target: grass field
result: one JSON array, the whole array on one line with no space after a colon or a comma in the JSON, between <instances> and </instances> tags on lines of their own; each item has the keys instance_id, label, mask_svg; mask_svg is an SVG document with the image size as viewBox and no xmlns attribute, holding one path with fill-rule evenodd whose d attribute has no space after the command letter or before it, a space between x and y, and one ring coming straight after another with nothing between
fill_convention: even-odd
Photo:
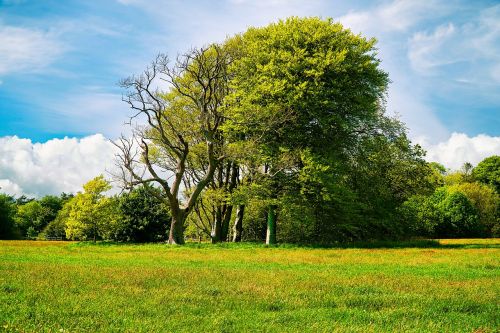
<instances>
[{"instance_id":1,"label":"grass field","mask_svg":"<svg viewBox=\"0 0 500 333\"><path fill-rule=\"evenodd\" d=\"M20 241L0 241L0 331L43 332L232 332L236 331L301 332L498 332L500 327L500 239L484 240L443 240L438 242L386 243L327 249L285 246L273 248L250 244L206 245L191 244L184 247L170 247L166 245L135 245Z\"/></svg>"}]
</instances>

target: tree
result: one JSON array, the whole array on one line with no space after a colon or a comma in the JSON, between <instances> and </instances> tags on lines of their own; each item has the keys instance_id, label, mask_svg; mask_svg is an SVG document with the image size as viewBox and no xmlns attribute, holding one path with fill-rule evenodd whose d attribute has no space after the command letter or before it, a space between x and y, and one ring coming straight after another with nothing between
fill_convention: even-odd
<instances>
[{"instance_id":1,"label":"tree","mask_svg":"<svg viewBox=\"0 0 500 333\"><path fill-rule=\"evenodd\" d=\"M57 239L66 240L66 222L68 221L70 212L72 208L72 200L75 196L72 194L68 194L63 192L59 197L49 196L42 198L41 202L48 202L43 204L52 207L55 209L57 209L56 214L53 219L49 222L39 235L39 237L47 239ZM56 208L61 207L58 209Z\"/></svg>"},{"instance_id":2,"label":"tree","mask_svg":"<svg viewBox=\"0 0 500 333\"><path fill-rule=\"evenodd\" d=\"M16 211L15 200L11 196L4 194L0 194L0 239L16 239L20 236L15 224L14 218Z\"/></svg>"},{"instance_id":3,"label":"tree","mask_svg":"<svg viewBox=\"0 0 500 333\"><path fill-rule=\"evenodd\" d=\"M112 231L112 239L120 241L147 242L163 241L167 238L170 219L169 209L163 200L159 200L158 197L163 195L160 189L146 185L140 186L129 192L121 195L118 200L118 208L120 217L115 230Z\"/></svg>"},{"instance_id":4,"label":"tree","mask_svg":"<svg viewBox=\"0 0 500 333\"><path fill-rule=\"evenodd\" d=\"M50 208L43 206L38 200L33 200L19 206L17 212L15 220L23 236L30 238L34 238L50 221L53 217L53 214ZM30 235L27 234L29 229Z\"/></svg>"},{"instance_id":5,"label":"tree","mask_svg":"<svg viewBox=\"0 0 500 333\"><path fill-rule=\"evenodd\" d=\"M481 214L470 199L456 186L446 186L438 188L432 195L428 196L419 195L411 197L403 204L401 212L403 218L410 220L416 235L444 238L467 237L474 237L481 236L484 231L484 227L481 224L480 218Z\"/></svg>"},{"instance_id":6,"label":"tree","mask_svg":"<svg viewBox=\"0 0 500 333\"><path fill-rule=\"evenodd\" d=\"M194 49L179 57L171 67L166 56L160 55L142 75L130 77L122 82L122 86L128 90L126 101L137 115L146 117L147 126L136 128L133 139L121 138L119 161L122 172L121 177L125 187L129 188L141 184L155 183L162 187L165 195L162 199L168 203L172 217L168 241L172 244L183 244L185 220L192 211L201 193L213 179L218 166L224 158L222 133L220 127L225 119L222 112L225 97L228 91L228 79L227 68L231 59L229 53L223 48L217 45L211 45L205 48ZM169 84L169 88L165 93L154 87L160 79ZM186 188L186 196L182 195L181 185Z\"/></svg>"},{"instance_id":7,"label":"tree","mask_svg":"<svg viewBox=\"0 0 500 333\"><path fill-rule=\"evenodd\" d=\"M466 183L454 185L449 187L450 192L451 191L463 193L469 200L477 211L478 213L479 222L483 230L483 236L490 236L497 237L500 233L500 223L499 218L500 199L499 195L492 186L486 185L476 182Z\"/></svg>"},{"instance_id":8,"label":"tree","mask_svg":"<svg viewBox=\"0 0 500 333\"><path fill-rule=\"evenodd\" d=\"M497 155L486 158L482 161L473 169L472 173L475 179L484 184L492 185L495 188L496 192L500 194L500 156Z\"/></svg>"},{"instance_id":9,"label":"tree","mask_svg":"<svg viewBox=\"0 0 500 333\"><path fill-rule=\"evenodd\" d=\"M348 182L355 196L354 209L361 213L361 218L353 221L352 237L364 239L369 238L401 237L407 235L411 226L397 217L399 208L406 200L415 195L428 195L433 193L436 185L432 177L433 173L427 162L423 159L425 153L420 146L411 144L401 124L388 120L390 125L376 135L366 137L360 144L358 150L353 157L353 163L347 171Z\"/></svg>"},{"instance_id":10,"label":"tree","mask_svg":"<svg viewBox=\"0 0 500 333\"><path fill-rule=\"evenodd\" d=\"M225 42L234 45L240 45L240 51L230 69L231 75L228 116L229 120L225 125L227 136L240 139L241 145L255 148L247 150L250 155L242 165L248 166L248 160L252 160L256 174L252 181L261 183L269 193L267 215L268 234L267 243L272 243L275 239L277 212L280 196L287 196L287 189L296 189L295 185L302 163L300 158L302 150L307 149L313 154L322 155L323 159L339 161L346 165L351 147L355 146L362 136L376 131L388 82L387 74L378 67L379 61L376 57L373 39L368 40L345 29L339 24L317 18L290 18L262 28L254 28Z\"/></svg>"},{"instance_id":11,"label":"tree","mask_svg":"<svg viewBox=\"0 0 500 333\"><path fill-rule=\"evenodd\" d=\"M83 185L84 192L78 193L72 200L67 203L69 214L65 227L66 237L70 239L86 240L109 239L110 231L112 228L112 224L117 222L118 217L114 200L102 194L112 188L102 175Z\"/></svg>"},{"instance_id":12,"label":"tree","mask_svg":"<svg viewBox=\"0 0 500 333\"><path fill-rule=\"evenodd\" d=\"M430 183L434 184L436 188L437 187L442 187L445 183L446 168L443 165L436 162L431 162L428 164L431 170L431 175L430 173L429 179Z\"/></svg>"},{"instance_id":13,"label":"tree","mask_svg":"<svg viewBox=\"0 0 500 333\"><path fill-rule=\"evenodd\" d=\"M63 203L63 199L56 196L48 195L36 200L22 200L18 199L18 202L25 202L22 204L18 204L18 210L16 216L16 222L22 234L23 235L29 238L36 238L41 231L52 221L56 218L58 212L62 207Z\"/></svg>"},{"instance_id":14,"label":"tree","mask_svg":"<svg viewBox=\"0 0 500 333\"><path fill-rule=\"evenodd\" d=\"M436 236L441 238L445 237L449 238L462 237L476 237L481 234L481 230L479 222L479 217L477 211L466 195L460 192L448 191L444 188L439 190L437 194L441 199L437 204L437 208L440 213L440 219L435 228L435 232Z\"/></svg>"}]
</instances>

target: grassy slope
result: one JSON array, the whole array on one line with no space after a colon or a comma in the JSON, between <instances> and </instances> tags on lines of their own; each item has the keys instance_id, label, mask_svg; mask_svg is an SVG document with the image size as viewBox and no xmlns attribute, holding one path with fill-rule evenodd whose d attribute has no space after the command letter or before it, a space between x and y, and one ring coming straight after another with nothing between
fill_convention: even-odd
<instances>
[{"instance_id":1,"label":"grassy slope","mask_svg":"<svg viewBox=\"0 0 500 333\"><path fill-rule=\"evenodd\" d=\"M27 331L80 332L103 331L122 332L180 331L199 332L215 331L322 332L496 332L499 328L500 244L498 240L442 241L443 246L416 248L349 248L345 249L273 248L244 244L237 246L204 246L169 247L165 245L96 245L83 243L0 241L0 331Z\"/></svg>"}]
</instances>

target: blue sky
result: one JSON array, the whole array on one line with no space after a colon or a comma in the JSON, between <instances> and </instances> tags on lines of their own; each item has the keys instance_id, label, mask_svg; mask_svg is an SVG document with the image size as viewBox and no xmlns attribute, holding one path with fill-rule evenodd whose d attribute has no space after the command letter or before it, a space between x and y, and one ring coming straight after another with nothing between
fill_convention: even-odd
<instances>
[{"instance_id":1,"label":"blue sky","mask_svg":"<svg viewBox=\"0 0 500 333\"><path fill-rule=\"evenodd\" d=\"M435 160L447 154L460 157L446 162L455 167L466 159L476 161L486 154L500 153L500 2L491 0L458 1L411 0L351 1L307 0L230 0L215 1L137 0L106 0L94 1L72 0L0 0L0 141L3 137L4 151L13 151L13 138L29 140L28 154L34 154L36 143L47 143L56 139L90 137L101 134L100 138L114 138L127 129L122 126L130 113L121 99L122 90L117 86L118 80L143 70L159 51L174 56L190 47L223 40L225 36L244 31L249 26L261 26L290 15L332 17L358 33L378 39L379 56L392 81L389 92L387 108L389 113L397 113L407 125L412 139L424 145ZM0 163L0 186L16 182L5 163ZM27 190L17 182L18 192Z\"/></svg>"}]
</instances>

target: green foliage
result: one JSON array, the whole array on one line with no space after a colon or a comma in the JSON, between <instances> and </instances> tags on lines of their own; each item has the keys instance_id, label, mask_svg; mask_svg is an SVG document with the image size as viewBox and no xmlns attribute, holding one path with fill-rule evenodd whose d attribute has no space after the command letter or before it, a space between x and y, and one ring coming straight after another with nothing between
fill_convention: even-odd
<instances>
[{"instance_id":1,"label":"green foliage","mask_svg":"<svg viewBox=\"0 0 500 333\"><path fill-rule=\"evenodd\" d=\"M336 142L326 147L337 150L342 149L355 132L351 131L376 116L388 82L387 74L378 67L380 61L375 57L374 39L368 40L345 29L340 24L317 18L290 18L262 28L251 28L242 35L234 38L230 43L240 44L241 51L230 69L234 76L231 81L232 94L228 98L231 108L231 121L226 124L226 128L238 132L244 131L246 140L250 137L257 137L275 152L278 145L290 147L315 147L324 151L326 142Z\"/></svg>"},{"instance_id":2,"label":"green foliage","mask_svg":"<svg viewBox=\"0 0 500 333\"><path fill-rule=\"evenodd\" d=\"M469 237L482 236L485 232L485 227L482 223L480 205L486 206L485 201L490 200L482 197L476 208L473 201L469 199L462 186L457 185L450 187L447 186L439 188L430 196L415 196L406 201L399 210L401 215L400 218L406 221L415 235L423 235L440 238Z\"/></svg>"},{"instance_id":3,"label":"green foliage","mask_svg":"<svg viewBox=\"0 0 500 333\"><path fill-rule=\"evenodd\" d=\"M19 230L16 227L15 221L14 219L16 211L15 201L12 197L5 194L0 194L0 239L15 239L20 238Z\"/></svg>"},{"instance_id":4,"label":"green foliage","mask_svg":"<svg viewBox=\"0 0 500 333\"><path fill-rule=\"evenodd\" d=\"M467 237L472 237L481 235L481 227L479 223L478 211L475 208L465 194L457 191L450 191L445 188L438 190L435 194L440 200L437 201L436 207L440 214L438 222L435 228L435 236L442 238Z\"/></svg>"},{"instance_id":5,"label":"green foliage","mask_svg":"<svg viewBox=\"0 0 500 333\"><path fill-rule=\"evenodd\" d=\"M39 236L39 235L49 223L53 221L62 207L65 199L66 194L64 194L60 197L49 195L45 196L39 199L27 199L23 196L17 200L17 212L15 218L17 227L18 227L23 237L33 239Z\"/></svg>"},{"instance_id":6,"label":"green foliage","mask_svg":"<svg viewBox=\"0 0 500 333\"><path fill-rule=\"evenodd\" d=\"M44 229L41 234L41 238L50 239L59 239L66 240L66 223L69 219L70 213L73 208L73 201L72 203L73 198L71 198L66 200L62 208L58 212L54 220L49 223Z\"/></svg>"},{"instance_id":7,"label":"green foliage","mask_svg":"<svg viewBox=\"0 0 500 333\"><path fill-rule=\"evenodd\" d=\"M29 202L22 205L18 206L16 217L16 223L21 232L24 237L32 238L36 237L39 232L54 218L54 212L48 207L42 205L38 200L34 200ZM28 230L30 231L30 235L28 235Z\"/></svg>"},{"instance_id":8,"label":"green foliage","mask_svg":"<svg viewBox=\"0 0 500 333\"><path fill-rule=\"evenodd\" d=\"M433 187L439 187L444 185L445 183L446 168L442 165L436 162L430 162L428 164L431 170L431 174L429 176L429 182L435 186Z\"/></svg>"},{"instance_id":9,"label":"green foliage","mask_svg":"<svg viewBox=\"0 0 500 333\"><path fill-rule=\"evenodd\" d=\"M477 182L467 183L454 185L449 187L450 191L454 191L462 193L467 197L477 211L478 212L479 222L483 230L483 236L491 236L496 237L500 236L500 221L499 219L500 199L499 195L492 186L485 185Z\"/></svg>"},{"instance_id":10,"label":"green foliage","mask_svg":"<svg viewBox=\"0 0 500 333\"><path fill-rule=\"evenodd\" d=\"M118 199L118 208L120 217L115 229L112 232L112 239L120 241L147 242L165 241L168 237L168 231L171 217L170 216L168 207L163 200L158 199L164 196L159 189L148 186L140 186L130 192L122 194Z\"/></svg>"},{"instance_id":11,"label":"green foliage","mask_svg":"<svg viewBox=\"0 0 500 333\"><path fill-rule=\"evenodd\" d=\"M101 175L88 182L83 186L84 192L76 195L68 204L71 208L69 210L69 215L65 225L66 238L76 240L88 240L109 239L114 224L118 223L119 215L116 206L116 200L104 196L103 193L111 189L109 182Z\"/></svg>"},{"instance_id":12,"label":"green foliage","mask_svg":"<svg viewBox=\"0 0 500 333\"><path fill-rule=\"evenodd\" d=\"M455 171L453 172L447 173L444 177L444 183L449 186L461 184L465 182L466 182L466 178L463 172L461 171Z\"/></svg>"},{"instance_id":13,"label":"green foliage","mask_svg":"<svg viewBox=\"0 0 500 333\"><path fill-rule=\"evenodd\" d=\"M484 184L488 184L493 186L496 190L496 192L500 194L500 156L497 155L486 158L482 161L474 168L472 173L475 179Z\"/></svg>"},{"instance_id":14,"label":"green foliage","mask_svg":"<svg viewBox=\"0 0 500 333\"><path fill-rule=\"evenodd\" d=\"M51 196L46 196L40 199L40 201L45 207L50 207L52 212L55 212L55 215L38 236L38 238L45 239L59 239L63 240L67 238L66 237L65 228L71 206L72 205L68 204L74 196L73 194L68 194L63 192L59 197Z\"/></svg>"}]
</instances>

